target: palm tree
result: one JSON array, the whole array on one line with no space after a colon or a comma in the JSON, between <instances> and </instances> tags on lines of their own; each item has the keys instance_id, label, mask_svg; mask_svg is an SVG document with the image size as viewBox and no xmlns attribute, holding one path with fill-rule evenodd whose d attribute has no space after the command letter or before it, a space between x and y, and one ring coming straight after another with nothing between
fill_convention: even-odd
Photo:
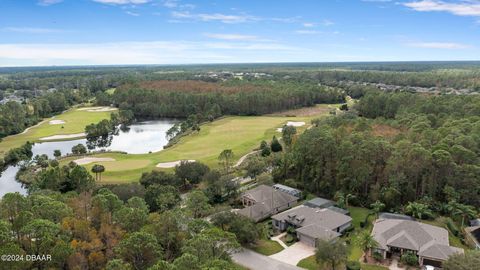
<instances>
[{"instance_id":1,"label":"palm tree","mask_svg":"<svg viewBox=\"0 0 480 270\"><path fill-rule=\"evenodd\" d=\"M220 164L223 164L224 167L226 172L228 173L229 171L229 167L231 166L231 162L234 157L233 151L230 149L225 149L227 150L223 150L218 157Z\"/></svg>"},{"instance_id":2,"label":"palm tree","mask_svg":"<svg viewBox=\"0 0 480 270\"><path fill-rule=\"evenodd\" d=\"M101 180L101 174L105 171L105 167L104 166L99 164L95 164L95 166L94 164L91 170L94 174L95 172L96 180L96 181Z\"/></svg>"},{"instance_id":3,"label":"palm tree","mask_svg":"<svg viewBox=\"0 0 480 270\"><path fill-rule=\"evenodd\" d=\"M409 214L414 217L421 219L424 217L430 217L433 215L432 213L426 204L414 202L409 202L407 206L405 208L405 212Z\"/></svg>"},{"instance_id":4,"label":"palm tree","mask_svg":"<svg viewBox=\"0 0 480 270\"><path fill-rule=\"evenodd\" d=\"M350 194L346 194L344 199L345 201L345 205L347 209L349 206L349 200L354 199L356 196L352 194L348 193Z\"/></svg>"},{"instance_id":5,"label":"palm tree","mask_svg":"<svg viewBox=\"0 0 480 270\"><path fill-rule=\"evenodd\" d=\"M466 219L472 219L476 216L476 212L473 206L466 205L462 204L460 204L459 203L458 208L453 214L461 217L461 225L462 229L464 227L464 223Z\"/></svg>"},{"instance_id":6,"label":"palm tree","mask_svg":"<svg viewBox=\"0 0 480 270\"><path fill-rule=\"evenodd\" d=\"M340 191L335 194L335 198L337 201L337 205L342 208L348 208L349 204L349 200L354 199L356 196L352 194L348 193L349 194L344 194L344 193Z\"/></svg>"},{"instance_id":7,"label":"palm tree","mask_svg":"<svg viewBox=\"0 0 480 270\"><path fill-rule=\"evenodd\" d=\"M378 216L379 212L383 210L385 208L385 204L381 202L378 199L376 202L371 204L370 206L373 210L374 212L376 217L378 218Z\"/></svg>"},{"instance_id":8,"label":"palm tree","mask_svg":"<svg viewBox=\"0 0 480 270\"><path fill-rule=\"evenodd\" d=\"M367 262L367 255L370 250L371 252L371 249L378 247L378 243L374 238L369 232L363 232L356 240L358 245L361 247L365 254L364 255L364 262Z\"/></svg>"}]
</instances>

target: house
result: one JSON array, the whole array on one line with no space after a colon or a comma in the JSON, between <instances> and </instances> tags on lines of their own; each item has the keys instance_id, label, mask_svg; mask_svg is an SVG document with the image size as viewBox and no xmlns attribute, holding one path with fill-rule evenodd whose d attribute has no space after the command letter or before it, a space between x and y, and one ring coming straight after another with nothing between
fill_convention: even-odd
<instances>
[{"instance_id":1,"label":"house","mask_svg":"<svg viewBox=\"0 0 480 270\"><path fill-rule=\"evenodd\" d=\"M453 247L449 246L448 231L443 228L422 223L417 221L397 219L377 219L374 224L372 235L378 243L378 247L372 251L382 254L383 258L388 258L392 256L400 256L407 251L412 251L418 256L419 266L428 265L436 267L441 267L443 262L451 255L457 253L463 253L463 249Z\"/></svg>"},{"instance_id":2,"label":"house","mask_svg":"<svg viewBox=\"0 0 480 270\"><path fill-rule=\"evenodd\" d=\"M250 218L257 222L267 218L271 216L294 206L297 202L298 198L289 194L278 190L266 185L260 185L243 193L240 199L244 207L236 212L242 215Z\"/></svg>"},{"instance_id":3,"label":"house","mask_svg":"<svg viewBox=\"0 0 480 270\"><path fill-rule=\"evenodd\" d=\"M330 241L340 236L347 228L351 226L352 218L350 217L326 208L313 208L303 205L302 205L272 216L272 224L275 229L280 231L284 231L289 227L294 227L299 241L311 246L315 247L319 239Z\"/></svg>"},{"instance_id":4,"label":"house","mask_svg":"<svg viewBox=\"0 0 480 270\"><path fill-rule=\"evenodd\" d=\"M302 197L302 193L300 190L287 186L280 184L276 184L272 186L274 187L273 188L280 191L287 193L294 196L298 198L300 198Z\"/></svg>"},{"instance_id":5,"label":"house","mask_svg":"<svg viewBox=\"0 0 480 270\"><path fill-rule=\"evenodd\" d=\"M330 200L318 197L315 198L310 200L304 203L306 206L314 208L327 208L335 205L335 202Z\"/></svg>"}]
</instances>

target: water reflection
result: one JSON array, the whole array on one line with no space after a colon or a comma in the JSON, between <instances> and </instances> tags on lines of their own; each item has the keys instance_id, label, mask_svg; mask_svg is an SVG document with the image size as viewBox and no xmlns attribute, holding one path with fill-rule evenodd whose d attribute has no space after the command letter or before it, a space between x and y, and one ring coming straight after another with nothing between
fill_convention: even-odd
<instances>
[{"instance_id":1,"label":"water reflection","mask_svg":"<svg viewBox=\"0 0 480 270\"><path fill-rule=\"evenodd\" d=\"M89 150L93 151L106 150L127 152L133 154L138 154L161 151L168 142L166 138L166 132L177 122L174 120L158 120L141 122L129 126L121 128L114 134L109 136L97 138L93 140L80 139L68 141L35 143L32 148L33 156L46 154L50 159L55 158L53 154L54 150L60 150L63 155L70 154L73 146L80 144L86 145ZM0 175L0 197L9 192L19 192L26 195L26 190L21 186L23 185L15 180L15 176L19 169L19 166L10 166Z\"/></svg>"}]
</instances>

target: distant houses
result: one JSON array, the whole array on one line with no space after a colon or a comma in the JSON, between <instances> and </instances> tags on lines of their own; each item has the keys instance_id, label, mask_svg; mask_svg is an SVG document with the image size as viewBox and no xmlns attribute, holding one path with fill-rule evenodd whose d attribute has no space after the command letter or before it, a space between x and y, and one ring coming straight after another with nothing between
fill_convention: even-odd
<instances>
[{"instance_id":1,"label":"distant houses","mask_svg":"<svg viewBox=\"0 0 480 270\"><path fill-rule=\"evenodd\" d=\"M415 221L395 218L389 219L380 218L375 221L372 235L378 243L378 247L372 251L379 253L385 259L394 256L399 256L409 251L418 256L418 262L420 266L427 265L437 267L441 267L443 262L451 255L457 253L464 253L463 249L449 246L448 231L443 228Z\"/></svg>"},{"instance_id":2,"label":"distant houses","mask_svg":"<svg viewBox=\"0 0 480 270\"><path fill-rule=\"evenodd\" d=\"M314 248L319 240L325 240L330 241L340 236L347 228L351 226L352 218L348 216L331 210L327 208L313 208L303 205L301 205L273 216L272 217L272 224L275 229L281 231L285 231L289 227L295 228L298 240Z\"/></svg>"}]
</instances>

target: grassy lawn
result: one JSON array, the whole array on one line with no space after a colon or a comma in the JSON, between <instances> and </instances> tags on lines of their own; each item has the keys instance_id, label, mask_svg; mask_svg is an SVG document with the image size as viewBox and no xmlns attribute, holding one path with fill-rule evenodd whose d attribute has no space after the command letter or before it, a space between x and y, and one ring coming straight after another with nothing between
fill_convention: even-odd
<instances>
[{"instance_id":1,"label":"grassy lawn","mask_svg":"<svg viewBox=\"0 0 480 270\"><path fill-rule=\"evenodd\" d=\"M369 209L358 207L349 207L350 214L352 218L352 223L355 229L350 235L348 240L350 241L349 249L349 253L348 260L353 261L358 261L361 257L363 253L362 249L357 244L357 239L362 233L366 232L370 232L372 228L372 222L374 218L373 216L369 216L369 222L367 226L361 229L360 223L364 221L367 216L369 212Z\"/></svg>"},{"instance_id":2,"label":"grassy lawn","mask_svg":"<svg viewBox=\"0 0 480 270\"><path fill-rule=\"evenodd\" d=\"M257 148L262 140L270 141L273 135L280 137L282 133L275 131L288 121L303 121L307 125L297 128L299 132L303 132L309 125L311 120L319 117L328 115L328 113L323 112L317 115L292 117L274 116L258 116L253 117L243 116L239 116L225 117L210 123L202 125L200 132L191 134L180 139L178 143L171 147L159 152L147 154L135 154L105 153L94 155L98 157L107 157L115 159L115 161L105 162L98 162L106 166L106 171L102 175L102 182L107 183L112 183L133 182L138 180L143 172L148 172L156 168L156 164L163 162L167 162L187 159L200 161L211 167L215 168L219 167L217 158L221 151L228 149L232 149L234 153L236 162L239 158ZM67 163L74 158L62 160ZM89 170L93 164L86 165ZM316 105L327 107L334 105ZM109 171L109 167L114 169ZM140 162L143 165L139 167Z\"/></svg>"},{"instance_id":3,"label":"grassy lawn","mask_svg":"<svg viewBox=\"0 0 480 270\"><path fill-rule=\"evenodd\" d=\"M38 142L40 138L55 135L59 135L80 133L84 132L85 126L86 126L92 123L97 123L102 120L110 117L111 112L90 112L86 110L79 110L74 108L53 118L47 118L38 125L29 129L27 132L6 137L0 142L0 156L2 156L9 150L13 148L18 147L28 141L33 142ZM66 122L63 124L52 125L48 122L52 120L61 120Z\"/></svg>"},{"instance_id":4,"label":"grassy lawn","mask_svg":"<svg viewBox=\"0 0 480 270\"><path fill-rule=\"evenodd\" d=\"M315 270L322 269L322 265L321 267L316 261L315 256L311 256L301 260L297 265L297 266L310 270Z\"/></svg>"},{"instance_id":5,"label":"grassy lawn","mask_svg":"<svg viewBox=\"0 0 480 270\"><path fill-rule=\"evenodd\" d=\"M368 264L361 264L361 269L364 270L388 270L389 268L384 266Z\"/></svg>"},{"instance_id":6,"label":"grassy lawn","mask_svg":"<svg viewBox=\"0 0 480 270\"><path fill-rule=\"evenodd\" d=\"M254 250L254 251L267 256L275 254L283 250L283 248L278 242L270 240L262 239L258 240L256 244L254 245L249 246L248 248Z\"/></svg>"}]
</instances>

